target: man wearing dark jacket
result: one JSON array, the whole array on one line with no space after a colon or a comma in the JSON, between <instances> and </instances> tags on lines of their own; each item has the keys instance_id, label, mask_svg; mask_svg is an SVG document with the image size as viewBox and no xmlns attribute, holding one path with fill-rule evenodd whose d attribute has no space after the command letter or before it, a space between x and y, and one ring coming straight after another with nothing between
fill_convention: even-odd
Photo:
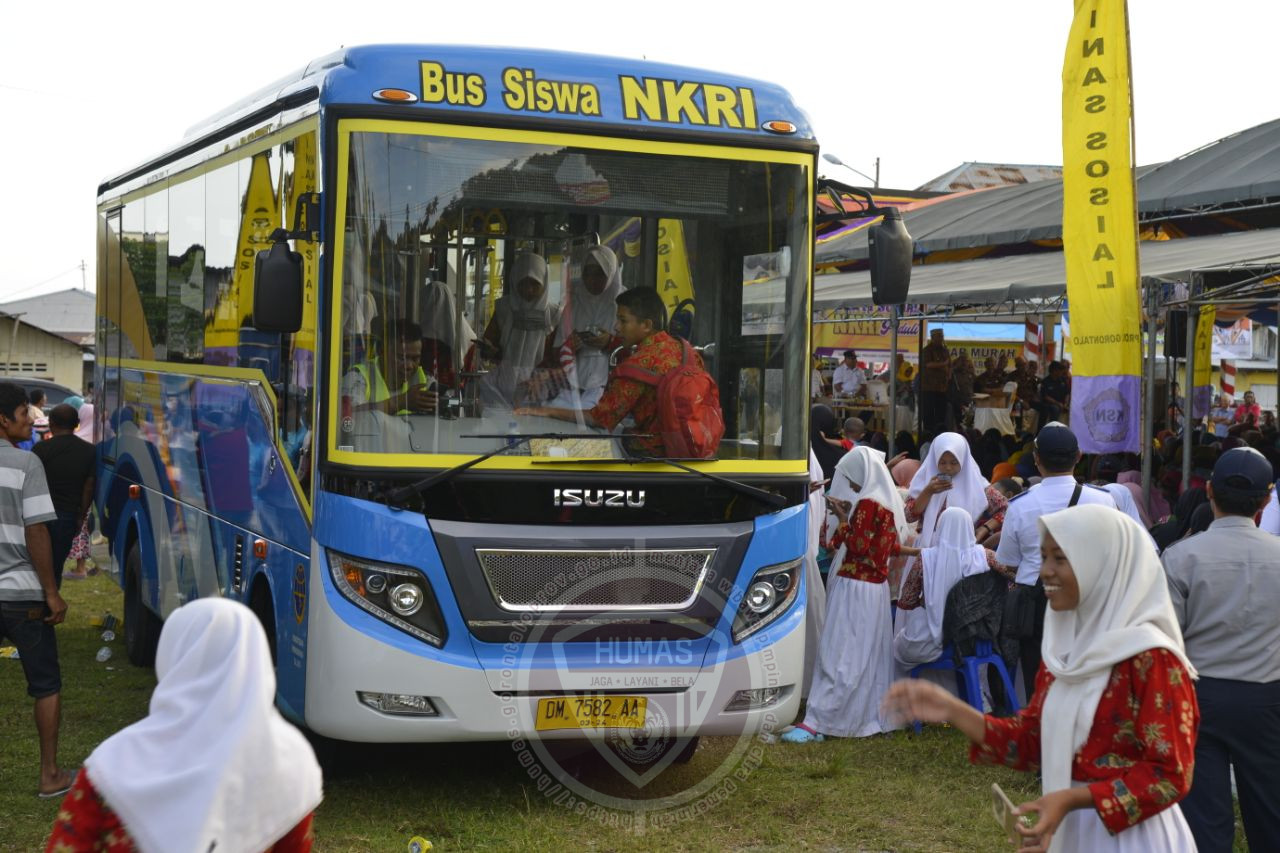
<instances>
[{"instance_id":1,"label":"man wearing dark jacket","mask_svg":"<svg viewBox=\"0 0 1280 853\"><path fill-rule=\"evenodd\" d=\"M71 550L73 540L83 526L90 507L95 479L95 447L73 434L80 423L76 408L66 404L59 404L49 414L50 437L36 444L33 451L43 464L57 519L49 525L52 546L53 568L57 585L61 586L64 564Z\"/></svg>"}]
</instances>

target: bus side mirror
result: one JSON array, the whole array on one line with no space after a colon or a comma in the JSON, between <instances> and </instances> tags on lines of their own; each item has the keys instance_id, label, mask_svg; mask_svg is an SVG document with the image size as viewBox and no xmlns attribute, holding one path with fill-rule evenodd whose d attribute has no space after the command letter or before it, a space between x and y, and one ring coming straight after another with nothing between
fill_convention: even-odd
<instances>
[{"instance_id":1,"label":"bus side mirror","mask_svg":"<svg viewBox=\"0 0 1280 853\"><path fill-rule=\"evenodd\" d=\"M895 208L884 208L882 222L870 229L868 246L873 303L877 305L900 305L906 302L909 288L913 253L913 241L906 229L900 211Z\"/></svg>"},{"instance_id":2,"label":"bus side mirror","mask_svg":"<svg viewBox=\"0 0 1280 853\"><path fill-rule=\"evenodd\" d=\"M303 260L301 254L290 250L282 228L273 234L274 242L270 249L257 253L254 272L253 325L259 331L289 333L297 332L301 327L303 304Z\"/></svg>"}]
</instances>

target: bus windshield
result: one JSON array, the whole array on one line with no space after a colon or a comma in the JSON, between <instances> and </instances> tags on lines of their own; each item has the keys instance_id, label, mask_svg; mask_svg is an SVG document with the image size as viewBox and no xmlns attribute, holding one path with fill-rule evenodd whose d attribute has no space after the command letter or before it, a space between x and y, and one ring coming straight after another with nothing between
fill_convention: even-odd
<instances>
[{"instance_id":1,"label":"bus windshield","mask_svg":"<svg viewBox=\"0 0 1280 853\"><path fill-rule=\"evenodd\" d=\"M626 393L609 384L612 368L629 354L618 326L616 295L634 288L655 288L666 307L666 332L690 342L719 389L725 429L715 460L797 460L806 458L807 340L812 154L352 118L339 124L339 184L330 387L334 387L330 454L339 460L379 465L379 454L414 454L424 467L443 464L435 455L471 456L489 452L516 435L560 433L522 445L522 452L555 457L615 457L627 453L626 442L585 421L552 420L526 411L547 406L580 411L626 409ZM613 432L635 431L631 420L623 418Z\"/></svg>"}]
</instances>

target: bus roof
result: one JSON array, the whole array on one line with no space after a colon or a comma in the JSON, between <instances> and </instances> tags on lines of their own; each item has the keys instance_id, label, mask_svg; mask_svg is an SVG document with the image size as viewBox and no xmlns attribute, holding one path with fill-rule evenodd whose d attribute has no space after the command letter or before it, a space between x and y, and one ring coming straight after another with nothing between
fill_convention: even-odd
<instances>
[{"instance_id":1,"label":"bus roof","mask_svg":"<svg viewBox=\"0 0 1280 853\"><path fill-rule=\"evenodd\" d=\"M321 57L189 128L180 142L100 184L99 197L135 183L154 170L285 111L302 112L330 107L397 107L397 116L422 111L422 115L466 121L469 115L500 121L534 120L593 126L603 130L676 134L726 142L816 150L810 120L782 87L763 81L699 69L631 59L535 49L447 45L370 45L345 48Z\"/></svg>"},{"instance_id":2,"label":"bus roof","mask_svg":"<svg viewBox=\"0 0 1280 853\"><path fill-rule=\"evenodd\" d=\"M372 45L347 48L325 56L187 130L187 140L206 136L273 103L308 90L316 91L321 106L398 103L425 111L437 110L494 117L555 119L607 125L673 129L723 135L769 137L768 122L783 122L772 132L794 139L813 140L808 118L782 87L762 81L699 69L629 59L564 52L518 48L435 45ZM386 89L406 93L388 96Z\"/></svg>"}]
</instances>

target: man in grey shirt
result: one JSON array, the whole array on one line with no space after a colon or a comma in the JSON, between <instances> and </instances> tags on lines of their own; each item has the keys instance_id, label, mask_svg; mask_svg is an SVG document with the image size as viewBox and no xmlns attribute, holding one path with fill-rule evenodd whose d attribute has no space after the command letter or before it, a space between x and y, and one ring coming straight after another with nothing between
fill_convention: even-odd
<instances>
[{"instance_id":1,"label":"man in grey shirt","mask_svg":"<svg viewBox=\"0 0 1280 853\"><path fill-rule=\"evenodd\" d=\"M1201 853L1232 850L1235 835L1229 768L1234 767L1244 828L1250 850L1280 850L1280 617L1280 539L1258 530L1252 519L1268 500L1274 473L1271 464L1253 448L1235 448L1220 456L1206 489L1215 519L1207 530L1170 546L1162 555L1171 598L1185 637L1187 655L1200 674L1196 687L1201 716L1192 787L1181 806Z\"/></svg>"},{"instance_id":2,"label":"man in grey shirt","mask_svg":"<svg viewBox=\"0 0 1280 853\"><path fill-rule=\"evenodd\" d=\"M58 768L56 757L60 715L61 678L54 625L63 621L67 608L58 591L52 564L50 534L46 523L57 519L46 482L44 467L35 455L14 445L31 437L32 425L26 392L14 383L0 382L0 636L8 636L18 651L30 695L35 701L35 718L40 750L39 797L57 797L70 788L74 775Z\"/></svg>"}]
</instances>

